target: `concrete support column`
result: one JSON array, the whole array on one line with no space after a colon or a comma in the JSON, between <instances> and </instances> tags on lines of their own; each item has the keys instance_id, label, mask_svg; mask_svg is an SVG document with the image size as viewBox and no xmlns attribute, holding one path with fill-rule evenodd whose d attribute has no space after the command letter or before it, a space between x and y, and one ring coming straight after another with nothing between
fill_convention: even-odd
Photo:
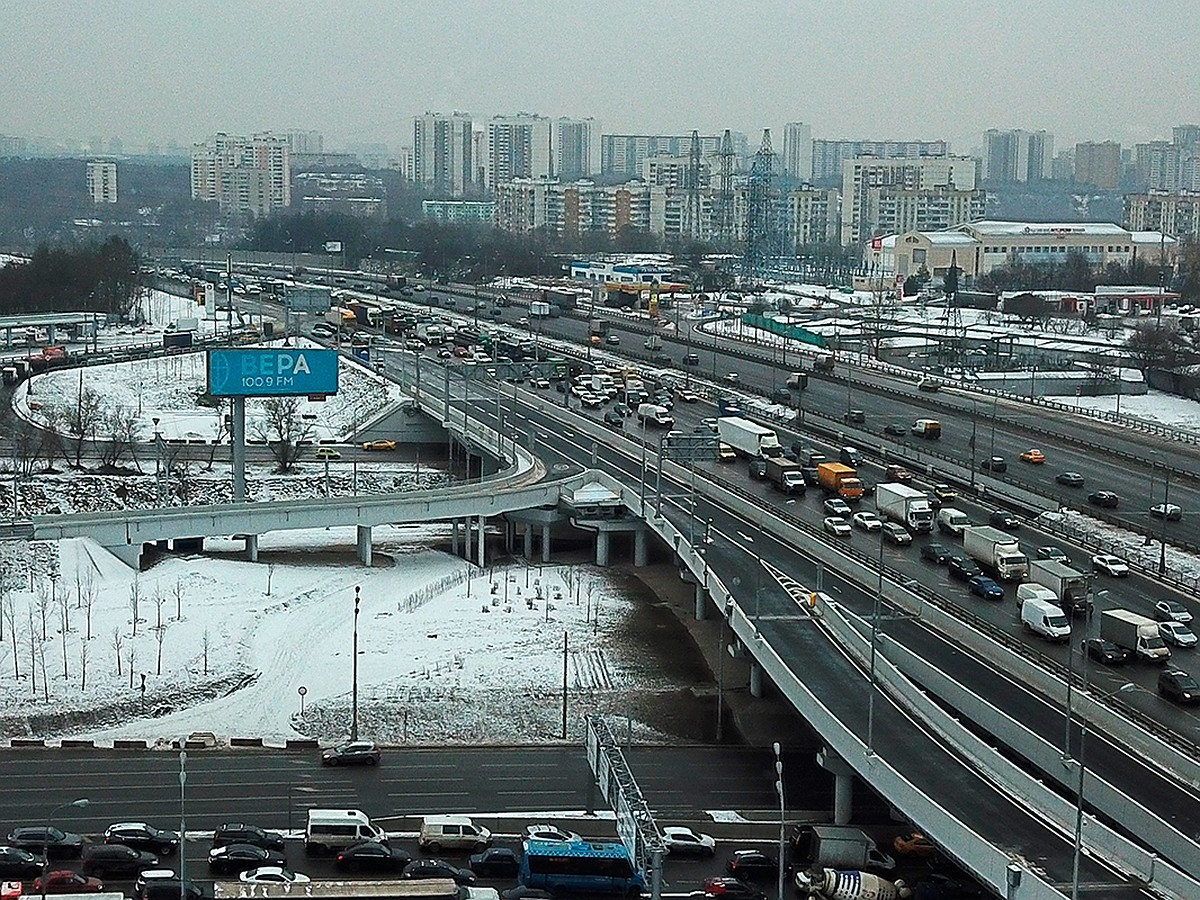
<instances>
[{"instance_id":1,"label":"concrete support column","mask_svg":"<svg viewBox=\"0 0 1200 900\"><path fill-rule=\"evenodd\" d=\"M515 540L515 524L507 518L503 519L505 540L504 543L506 555L511 556Z\"/></svg>"},{"instance_id":2,"label":"concrete support column","mask_svg":"<svg viewBox=\"0 0 1200 900\"><path fill-rule=\"evenodd\" d=\"M485 517L479 516L477 522L478 533L477 538L477 565L481 568L485 566Z\"/></svg>"},{"instance_id":3,"label":"concrete support column","mask_svg":"<svg viewBox=\"0 0 1200 900\"><path fill-rule=\"evenodd\" d=\"M526 560L532 559L533 551L533 529L531 523L524 523L524 540L523 555Z\"/></svg>"},{"instance_id":4,"label":"concrete support column","mask_svg":"<svg viewBox=\"0 0 1200 900\"><path fill-rule=\"evenodd\" d=\"M706 618L707 594L705 587L696 582L694 594L694 618L698 621L702 621Z\"/></svg>"},{"instance_id":5,"label":"concrete support column","mask_svg":"<svg viewBox=\"0 0 1200 900\"><path fill-rule=\"evenodd\" d=\"M636 567L643 567L647 565L648 553L648 529L643 525L639 525L634 533L633 565Z\"/></svg>"},{"instance_id":6,"label":"concrete support column","mask_svg":"<svg viewBox=\"0 0 1200 900\"><path fill-rule=\"evenodd\" d=\"M854 772L847 763L827 748L823 748L817 755L817 763L835 776L833 823L837 825L845 825L850 823L853 805Z\"/></svg>"},{"instance_id":7,"label":"concrete support column","mask_svg":"<svg viewBox=\"0 0 1200 900\"><path fill-rule=\"evenodd\" d=\"M357 528L357 554L358 558L363 565L369 567L372 563L372 530L371 526L358 525Z\"/></svg>"},{"instance_id":8,"label":"concrete support column","mask_svg":"<svg viewBox=\"0 0 1200 900\"><path fill-rule=\"evenodd\" d=\"M249 534L245 536L245 549L247 561L258 562L259 558L259 542L257 534Z\"/></svg>"},{"instance_id":9,"label":"concrete support column","mask_svg":"<svg viewBox=\"0 0 1200 900\"><path fill-rule=\"evenodd\" d=\"M140 557L142 552L143 546L141 542L130 543L118 545L106 548L119 559L135 571L140 571Z\"/></svg>"},{"instance_id":10,"label":"concrete support column","mask_svg":"<svg viewBox=\"0 0 1200 900\"><path fill-rule=\"evenodd\" d=\"M596 538L596 550L595 557L596 565L604 567L609 566L610 534L602 529L597 531Z\"/></svg>"},{"instance_id":11,"label":"concrete support column","mask_svg":"<svg viewBox=\"0 0 1200 900\"><path fill-rule=\"evenodd\" d=\"M459 547L459 520L455 517L452 521L452 555L458 556L460 552Z\"/></svg>"},{"instance_id":12,"label":"concrete support column","mask_svg":"<svg viewBox=\"0 0 1200 900\"><path fill-rule=\"evenodd\" d=\"M551 556L551 527L545 524L542 528L542 539L541 554L543 563L549 563Z\"/></svg>"},{"instance_id":13,"label":"concrete support column","mask_svg":"<svg viewBox=\"0 0 1200 900\"><path fill-rule=\"evenodd\" d=\"M749 693L753 698L761 699L763 695L763 671L761 666L756 662L752 662L750 668L750 676Z\"/></svg>"}]
</instances>

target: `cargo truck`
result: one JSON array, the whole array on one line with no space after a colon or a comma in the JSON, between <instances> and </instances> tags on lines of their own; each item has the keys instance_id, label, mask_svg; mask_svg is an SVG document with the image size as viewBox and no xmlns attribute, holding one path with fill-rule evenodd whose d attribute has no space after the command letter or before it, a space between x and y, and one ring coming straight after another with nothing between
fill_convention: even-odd
<instances>
[{"instance_id":1,"label":"cargo truck","mask_svg":"<svg viewBox=\"0 0 1200 900\"><path fill-rule=\"evenodd\" d=\"M1064 612L1073 613L1088 612L1090 604L1088 597L1088 577L1057 560L1032 560L1029 565L1029 577L1032 582L1043 586L1052 591Z\"/></svg>"},{"instance_id":2,"label":"cargo truck","mask_svg":"<svg viewBox=\"0 0 1200 900\"><path fill-rule=\"evenodd\" d=\"M767 458L766 469L767 479L778 488L788 494L805 494L806 488L800 464L780 457Z\"/></svg>"},{"instance_id":3,"label":"cargo truck","mask_svg":"<svg viewBox=\"0 0 1200 900\"><path fill-rule=\"evenodd\" d=\"M1152 619L1125 609L1114 609L1101 611L1100 636L1112 642L1133 654L1136 658L1164 664L1171 658L1171 652L1159 634L1157 623Z\"/></svg>"},{"instance_id":4,"label":"cargo truck","mask_svg":"<svg viewBox=\"0 0 1200 900\"><path fill-rule=\"evenodd\" d=\"M924 492L904 484L892 482L877 485L876 498L877 508L880 514L912 530L922 533L931 533L933 526L933 511L928 498Z\"/></svg>"},{"instance_id":5,"label":"cargo truck","mask_svg":"<svg viewBox=\"0 0 1200 900\"><path fill-rule=\"evenodd\" d=\"M988 526L975 526L965 528L963 532L964 552L987 571L995 573L1001 581L1020 581L1028 574L1028 558L1021 552L1018 540L1007 532Z\"/></svg>"},{"instance_id":6,"label":"cargo truck","mask_svg":"<svg viewBox=\"0 0 1200 900\"><path fill-rule=\"evenodd\" d=\"M663 428L671 428L674 424L674 420L667 409L660 405L647 403L639 404L637 411L638 418L647 425L651 425Z\"/></svg>"},{"instance_id":7,"label":"cargo truck","mask_svg":"<svg viewBox=\"0 0 1200 900\"><path fill-rule=\"evenodd\" d=\"M530 318L547 318L551 316L551 308L550 304L544 301L531 301L529 308Z\"/></svg>"},{"instance_id":8,"label":"cargo truck","mask_svg":"<svg viewBox=\"0 0 1200 900\"><path fill-rule=\"evenodd\" d=\"M868 869L889 871L895 868L895 860L879 849L872 838L859 829L852 826L826 825L803 825L796 828L792 836L793 858L803 868L832 867L843 869Z\"/></svg>"},{"instance_id":9,"label":"cargo truck","mask_svg":"<svg viewBox=\"0 0 1200 900\"><path fill-rule=\"evenodd\" d=\"M663 347L663 343L661 337L657 334L652 334L643 341L644 348L649 351L660 351Z\"/></svg>"},{"instance_id":10,"label":"cargo truck","mask_svg":"<svg viewBox=\"0 0 1200 900\"><path fill-rule=\"evenodd\" d=\"M720 441L729 445L740 455L752 457L777 457L782 455L782 449L775 431L752 421L735 416L723 416L718 419L718 433Z\"/></svg>"},{"instance_id":11,"label":"cargo truck","mask_svg":"<svg viewBox=\"0 0 1200 900\"><path fill-rule=\"evenodd\" d=\"M911 428L912 434L923 438L927 440L937 440L941 438L942 427L940 421L925 418L916 420Z\"/></svg>"},{"instance_id":12,"label":"cargo truck","mask_svg":"<svg viewBox=\"0 0 1200 900\"><path fill-rule=\"evenodd\" d=\"M817 467L817 482L826 494L836 494L848 502L856 502L862 499L864 489L855 469L842 463L822 462Z\"/></svg>"}]
</instances>

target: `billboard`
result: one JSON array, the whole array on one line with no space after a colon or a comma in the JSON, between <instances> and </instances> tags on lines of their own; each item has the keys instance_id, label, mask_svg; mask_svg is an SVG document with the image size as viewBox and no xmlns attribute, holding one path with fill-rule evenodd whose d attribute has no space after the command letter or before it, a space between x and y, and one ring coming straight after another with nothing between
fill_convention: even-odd
<instances>
[{"instance_id":1,"label":"billboard","mask_svg":"<svg viewBox=\"0 0 1200 900\"><path fill-rule=\"evenodd\" d=\"M265 397L289 395L321 395L336 394L338 387L338 351L310 348L240 348L236 349L213 349L208 351L208 390L211 395L221 397Z\"/></svg>"}]
</instances>

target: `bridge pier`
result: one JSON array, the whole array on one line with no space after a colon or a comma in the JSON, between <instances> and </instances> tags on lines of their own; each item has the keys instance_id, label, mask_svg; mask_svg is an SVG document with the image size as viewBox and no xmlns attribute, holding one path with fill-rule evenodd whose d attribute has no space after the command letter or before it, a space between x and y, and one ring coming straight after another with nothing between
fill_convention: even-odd
<instances>
[{"instance_id":1,"label":"bridge pier","mask_svg":"<svg viewBox=\"0 0 1200 900\"><path fill-rule=\"evenodd\" d=\"M477 565L482 569L485 565L485 518L481 515L477 520L477 527L478 531L477 538Z\"/></svg>"},{"instance_id":2,"label":"bridge pier","mask_svg":"<svg viewBox=\"0 0 1200 900\"><path fill-rule=\"evenodd\" d=\"M634 567L643 567L647 565L648 553L648 530L644 524L639 524L634 533L633 560Z\"/></svg>"},{"instance_id":3,"label":"bridge pier","mask_svg":"<svg viewBox=\"0 0 1200 900\"><path fill-rule=\"evenodd\" d=\"M610 546L610 538L608 532L602 528L597 531L596 538L596 542L595 561L597 566L606 567L609 565Z\"/></svg>"},{"instance_id":4,"label":"bridge pier","mask_svg":"<svg viewBox=\"0 0 1200 900\"><path fill-rule=\"evenodd\" d=\"M549 525L542 525L542 539L541 554L543 563L549 563L551 558L551 529Z\"/></svg>"},{"instance_id":5,"label":"bridge pier","mask_svg":"<svg viewBox=\"0 0 1200 900\"><path fill-rule=\"evenodd\" d=\"M833 825L849 825L852 813L853 799L854 771L847 763L827 748L822 748L817 755L817 761L820 766L834 775L834 796Z\"/></svg>"},{"instance_id":6,"label":"bridge pier","mask_svg":"<svg viewBox=\"0 0 1200 900\"><path fill-rule=\"evenodd\" d=\"M460 554L459 543L459 519L455 517L452 521L452 555L457 556Z\"/></svg>"},{"instance_id":7,"label":"bridge pier","mask_svg":"<svg viewBox=\"0 0 1200 900\"><path fill-rule=\"evenodd\" d=\"M372 563L372 530L371 526L357 525L357 557L363 565L369 567Z\"/></svg>"},{"instance_id":8,"label":"bridge pier","mask_svg":"<svg viewBox=\"0 0 1200 900\"><path fill-rule=\"evenodd\" d=\"M141 542L136 542L132 543L122 544L106 548L119 559L134 570L135 572L140 570L140 558L143 547Z\"/></svg>"},{"instance_id":9,"label":"bridge pier","mask_svg":"<svg viewBox=\"0 0 1200 900\"><path fill-rule=\"evenodd\" d=\"M694 586L694 617L696 621L703 621L706 617L707 594L705 586L697 582Z\"/></svg>"},{"instance_id":10,"label":"bridge pier","mask_svg":"<svg viewBox=\"0 0 1200 900\"><path fill-rule=\"evenodd\" d=\"M259 558L259 542L257 534L247 534L245 537L245 548L246 558L251 562L258 562Z\"/></svg>"},{"instance_id":11,"label":"bridge pier","mask_svg":"<svg viewBox=\"0 0 1200 900\"><path fill-rule=\"evenodd\" d=\"M526 522L524 525L524 538L523 557L527 560L531 560L533 555L533 529L531 523Z\"/></svg>"},{"instance_id":12,"label":"bridge pier","mask_svg":"<svg viewBox=\"0 0 1200 900\"><path fill-rule=\"evenodd\" d=\"M756 662L752 662L750 668L750 677L749 692L751 696L757 699L761 699L763 695L763 668Z\"/></svg>"}]
</instances>

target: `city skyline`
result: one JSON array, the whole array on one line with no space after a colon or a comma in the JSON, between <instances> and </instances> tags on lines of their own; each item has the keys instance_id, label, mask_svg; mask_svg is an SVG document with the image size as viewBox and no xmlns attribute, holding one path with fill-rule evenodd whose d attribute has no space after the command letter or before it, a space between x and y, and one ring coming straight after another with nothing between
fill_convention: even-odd
<instances>
[{"instance_id":1,"label":"city skyline","mask_svg":"<svg viewBox=\"0 0 1200 900\"><path fill-rule=\"evenodd\" d=\"M956 154L977 152L987 128L1052 131L1059 146L1110 139L1125 145L1169 137L1171 126L1198 119L1187 49L1200 30L1183 2L1157 4L1153 18L1128 4L1090 3L1067 2L967 6L936 0L910 16L896 14L894 6L872 1L847 9L765 0L747 15L729 16L709 1L651 12L626 0L617 0L604 11L615 27L599 28L581 5L463 1L452 16L433 3L340 5L302 0L284 7L213 0L198 17L192 7L143 3L117 17L114 4L29 5L9 11L0 41L10 75L0 134L85 142L92 136L187 147L216 131L247 132L304 128L323 132L332 146L382 142L393 149L412 143L412 117L427 110L468 111L478 120L525 111L556 119L594 117L611 133L745 132L754 146L765 126L779 145L785 122L810 123L814 136L851 139L948 140ZM686 63L695 52L705 65Z\"/></svg>"}]
</instances>

